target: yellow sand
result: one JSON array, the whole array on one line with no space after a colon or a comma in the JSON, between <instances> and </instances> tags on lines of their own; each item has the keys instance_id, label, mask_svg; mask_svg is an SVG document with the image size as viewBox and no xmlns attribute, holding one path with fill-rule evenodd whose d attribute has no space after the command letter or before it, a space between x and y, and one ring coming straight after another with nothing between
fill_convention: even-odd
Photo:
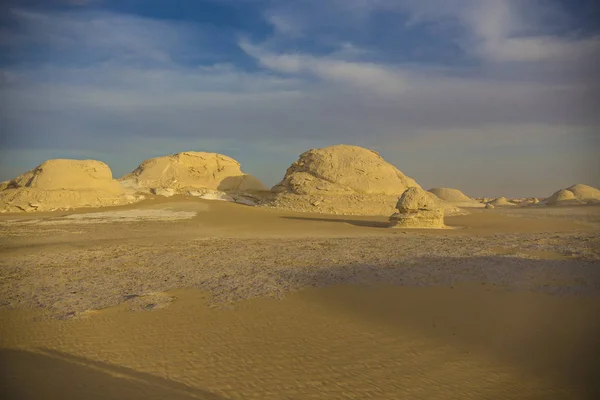
<instances>
[{"instance_id":1,"label":"yellow sand","mask_svg":"<svg viewBox=\"0 0 600 400\"><path fill-rule=\"evenodd\" d=\"M243 302L228 310L215 310L204 306L204 294L195 290L171 292L177 299L169 309L134 313L117 308L91 314L85 320L28 322L22 313L2 311L0 315L4 323L0 331L4 381L10 398L31 399L263 399L478 399L585 399L594 375L591 350L597 343L599 298L561 298L529 293L507 293L493 287L471 285L451 288L345 287L306 290L289 296L283 300L255 300Z\"/></svg>"}]
</instances>

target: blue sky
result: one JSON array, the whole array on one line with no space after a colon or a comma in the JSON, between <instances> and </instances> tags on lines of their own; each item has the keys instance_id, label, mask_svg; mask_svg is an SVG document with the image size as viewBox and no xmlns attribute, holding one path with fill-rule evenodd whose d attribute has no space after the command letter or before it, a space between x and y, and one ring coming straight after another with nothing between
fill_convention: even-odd
<instances>
[{"instance_id":1,"label":"blue sky","mask_svg":"<svg viewBox=\"0 0 600 400\"><path fill-rule=\"evenodd\" d=\"M305 150L344 142L372 148L425 187L456 187L473 196L542 196L577 182L600 186L599 83L594 65L600 65L600 32L595 25L599 11L593 0L203 0L9 0L0 9L0 90L1 102L0 180L9 179L51 158L91 158L108 162L116 178L134 169L143 159L188 150L221 152L240 160L243 169L272 185L281 179L287 167Z\"/></svg>"}]
</instances>

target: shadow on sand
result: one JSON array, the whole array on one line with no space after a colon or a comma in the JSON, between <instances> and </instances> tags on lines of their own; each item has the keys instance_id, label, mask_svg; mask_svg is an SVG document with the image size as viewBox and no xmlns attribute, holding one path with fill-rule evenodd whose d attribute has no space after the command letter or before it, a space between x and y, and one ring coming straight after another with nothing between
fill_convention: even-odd
<instances>
[{"instance_id":1,"label":"shadow on sand","mask_svg":"<svg viewBox=\"0 0 600 400\"><path fill-rule=\"evenodd\" d=\"M600 398L600 383L597 379L600 363L600 275L596 263L587 263L576 260L546 260L493 256L474 256L469 258L437 257L423 257L382 267L354 264L317 269L280 270L281 278L301 283L306 287L319 288L334 286L326 290L311 290L299 292L307 300L335 310L334 315L348 315L371 323L378 330L397 332L399 338L406 334L429 339L441 345L451 345L460 352L486 354L491 359L505 365L514 365L543 380L562 382L562 386L584 394L584 398Z\"/></svg>"},{"instance_id":2,"label":"shadow on sand","mask_svg":"<svg viewBox=\"0 0 600 400\"><path fill-rule=\"evenodd\" d=\"M222 397L206 391L124 367L105 363L46 349L39 349L35 352L12 349L0 349L0 382L2 399L55 399L68 400L72 399L107 400L125 399L138 400L146 399L167 400L227 400Z\"/></svg>"},{"instance_id":3,"label":"shadow on sand","mask_svg":"<svg viewBox=\"0 0 600 400\"><path fill-rule=\"evenodd\" d=\"M309 221L324 222L343 223L352 225L360 227L381 228L389 228L389 222L385 221L381 221L350 219L325 218L307 217L301 217L283 216L279 218L291 220Z\"/></svg>"}]
</instances>

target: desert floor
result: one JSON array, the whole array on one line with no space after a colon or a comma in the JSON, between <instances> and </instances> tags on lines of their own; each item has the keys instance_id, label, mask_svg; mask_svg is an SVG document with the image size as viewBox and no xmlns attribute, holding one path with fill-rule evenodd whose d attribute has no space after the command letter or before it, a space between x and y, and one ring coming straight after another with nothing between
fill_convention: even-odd
<instances>
[{"instance_id":1,"label":"desert floor","mask_svg":"<svg viewBox=\"0 0 600 400\"><path fill-rule=\"evenodd\" d=\"M0 216L0 369L3 398L16 399L494 399L577 399L600 398L596 381L600 365L600 206L475 210L468 215L445 218L449 230L407 230L387 228L386 217L348 217L285 212L177 196L168 199L151 199L133 205L95 210Z\"/></svg>"}]
</instances>

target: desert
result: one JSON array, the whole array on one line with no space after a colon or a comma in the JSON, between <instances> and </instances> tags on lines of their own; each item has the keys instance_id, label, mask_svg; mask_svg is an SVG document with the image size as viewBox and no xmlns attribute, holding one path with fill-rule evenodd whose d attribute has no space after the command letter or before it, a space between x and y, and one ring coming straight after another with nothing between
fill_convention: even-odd
<instances>
[{"instance_id":1,"label":"desert","mask_svg":"<svg viewBox=\"0 0 600 400\"><path fill-rule=\"evenodd\" d=\"M255 186L253 203L239 203L232 197L201 197L192 191L221 193L218 182L188 178L182 189L162 195L145 185L133 192L129 174L118 181L130 198L125 204L49 211L25 207L0 215L1 248L0 333L7 393L19 398L118 398L245 399L316 398L395 398L414 395L418 398L585 398L593 394L594 348L599 348L597 316L600 311L600 206L582 203L555 206L553 202L506 206L509 200L491 201L493 209L473 207L473 201L457 196L458 204L448 206L413 181L397 189L386 206L396 213L381 212L382 207L342 200L356 193L318 194L327 203L355 208L336 211L313 206L304 196L279 208L272 203L281 194L280 184L271 192ZM332 176L352 176L353 168L365 169L357 162L340 173L329 171ZM311 173L304 172L304 190L311 192ZM441 190L450 201L454 190ZM59 189L72 193L67 181ZM75 378L81 386L68 385ZM5 190L18 190L10 183Z\"/></svg>"},{"instance_id":2,"label":"desert","mask_svg":"<svg viewBox=\"0 0 600 400\"><path fill-rule=\"evenodd\" d=\"M1 3L0 50L0 400L600 400L600 105L598 1L440 0L126 0L10 0Z\"/></svg>"}]
</instances>

